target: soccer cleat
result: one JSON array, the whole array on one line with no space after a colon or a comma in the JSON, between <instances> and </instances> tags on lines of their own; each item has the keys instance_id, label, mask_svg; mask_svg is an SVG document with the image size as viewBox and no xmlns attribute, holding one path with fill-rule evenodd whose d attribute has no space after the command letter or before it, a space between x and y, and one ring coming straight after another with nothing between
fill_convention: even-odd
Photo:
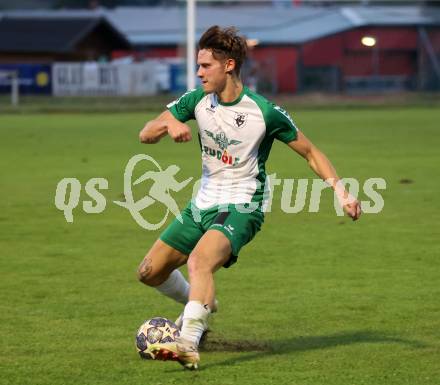
<instances>
[{"instance_id":1,"label":"soccer cleat","mask_svg":"<svg viewBox=\"0 0 440 385\"><path fill-rule=\"evenodd\" d=\"M166 361L170 360L174 361L178 361L178 355L174 351L165 349L166 348L160 347L153 347L152 351L154 359L157 360Z\"/></svg>"},{"instance_id":2,"label":"soccer cleat","mask_svg":"<svg viewBox=\"0 0 440 385\"><path fill-rule=\"evenodd\" d=\"M194 370L198 369L198 364L200 360L200 356L199 355L197 346L193 343L182 338L181 336L176 339L177 344L178 360L185 368L190 370Z\"/></svg>"},{"instance_id":3,"label":"soccer cleat","mask_svg":"<svg viewBox=\"0 0 440 385\"><path fill-rule=\"evenodd\" d=\"M178 328L180 330L182 329L183 323L183 311L176 320L175 323L175 324ZM215 299L214 305L212 309L211 308L211 313L216 313L218 310L218 301Z\"/></svg>"},{"instance_id":4,"label":"soccer cleat","mask_svg":"<svg viewBox=\"0 0 440 385\"><path fill-rule=\"evenodd\" d=\"M176 342L171 342L167 343L163 343L151 344L149 348L149 349L153 356L153 359L157 360L166 361L170 360L173 361L178 361L177 345Z\"/></svg>"},{"instance_id":5,"label":"soccer cleat","mask_svg":"<svg viewBox=\"0 0 440 385\"><path fill-rule=\"evenodd\" d=\"M166 343L160 343L151 345L150 349L153 354L155 359L166 361L170 360L174 361L178 361L185 369L194 370L198 369L198 365L200 358L197 347L196 345L180 337L176 337L176 342Z\"/></svg>"}]
</instances>

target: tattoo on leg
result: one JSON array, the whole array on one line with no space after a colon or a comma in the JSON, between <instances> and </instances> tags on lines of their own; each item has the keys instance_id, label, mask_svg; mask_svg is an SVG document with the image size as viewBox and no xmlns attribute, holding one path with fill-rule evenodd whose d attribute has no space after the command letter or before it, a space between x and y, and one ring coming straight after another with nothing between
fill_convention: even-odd
<instances>
[{"instance_id":1,"label":"tattoo on leg","mask_svg":"<svg viewBox=\"0 0 440 385\"><path fill-rule=\"evenodd\" d=\"M152 261L150 257L146 257L141 263L139 267L139 274L142 279L143 280L147 278L150 274L152 270Z\"/></svg>"}]
</instances>

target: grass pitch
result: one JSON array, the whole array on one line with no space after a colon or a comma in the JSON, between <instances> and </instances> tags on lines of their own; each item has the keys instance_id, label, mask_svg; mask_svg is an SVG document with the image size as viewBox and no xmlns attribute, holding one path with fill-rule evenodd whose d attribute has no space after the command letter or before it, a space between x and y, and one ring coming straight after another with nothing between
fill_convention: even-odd
<instances>
[{"instance_id":1,"label":"grass pitch","mask_svg":"<svg viewBox=\"0 0 440 385\"><path fill-rule=\"evenodd\" d=\"M0 120L0 197L0 342L0 384L204 384L230 384L391 385L438 385L440 377L440 269L438 175L440 142L438 109L395 109L297 111L293 115L299 127L329 156L341 176L358 178L362 182L372 176L386 179L385 208L380 214L363 215L357 223L335 215L330 194L324 194L320 213L285 214L280 208L280 191L276 189L273 207L256 239L243 249L238 262L232 269L219 271L216 278L220 310L214 319L199 373L184 372L177 363L141 361L134 350L134 334L144 319L157 315L175 318L182 308L136 281L134 270L159 233L139 228L127 211L111 202L122 198L124 169L129 157L142 152L153 156L164 167L173 163L181 166L180 180L200 175L200 157L196 139L188 144L173 144L167 137L159 145L145 146L137 142L137 133L151 114L69 114L1 115ZM283 144L275 144L267 168L281 178L315 178L305 162ZM74 223L69 224L54 204L56 184L64 177L77 177L83 186L78 207L73 211ZM84 214L81 202L91 199L84 192L85 183L94 176L108 179L110 189L103 191L108 206L102 214ZM174 195L181 208L191 194L188 188ZM151 220L164 214L159 204L148 209Z\"/></svg>"}]
</instances>

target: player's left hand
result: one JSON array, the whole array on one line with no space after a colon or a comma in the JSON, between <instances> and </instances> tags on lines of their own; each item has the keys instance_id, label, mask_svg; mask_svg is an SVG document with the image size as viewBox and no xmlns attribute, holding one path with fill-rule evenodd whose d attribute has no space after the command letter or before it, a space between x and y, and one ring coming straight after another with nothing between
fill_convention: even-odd
<instances>
[{"instance_id":1,"label":"player's left hand","mask_svg":"<svg viewBox=\"0 0 440 385\"><path fill-rule=\"evenodd\" d=\"M358 220L362 212L360 203L358 200L354 199L354 200L350 202L343 205L343 209L346 214L350 217L351 217L353 221Z\"/></svg>"}]
</instances>

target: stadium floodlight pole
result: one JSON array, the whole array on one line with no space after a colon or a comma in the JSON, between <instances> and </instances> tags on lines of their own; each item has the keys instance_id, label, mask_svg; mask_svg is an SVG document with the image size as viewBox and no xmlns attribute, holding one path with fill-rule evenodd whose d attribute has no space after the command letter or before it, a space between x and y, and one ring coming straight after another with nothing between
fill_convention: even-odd
<instances>
[{"instance_id":1,"label":"stadium floodlight pole","mask_svg":"<svg viewBox=\"0 0 440 385\"><path fill-rule=\"evenodd\" d=\"M187 0L187 63L187 89L191 89L195 88L195 75L194 71L195 67L195 30L196 18L195 20L196 12L196 0Z\"/></svg>"}]
</instances>

